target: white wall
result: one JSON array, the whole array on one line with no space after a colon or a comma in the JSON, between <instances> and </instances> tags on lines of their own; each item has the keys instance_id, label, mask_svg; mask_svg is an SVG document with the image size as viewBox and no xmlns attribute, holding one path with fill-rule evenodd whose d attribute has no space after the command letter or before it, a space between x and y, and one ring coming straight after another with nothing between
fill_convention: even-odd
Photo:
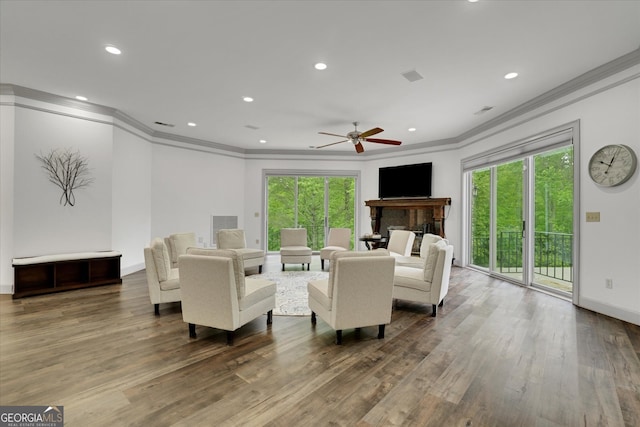
<instances>
[{"instance_id":1,"label":"white wall","mask_svg":"<svg viewBox=\"0 0 640 427\"><path fill-rule=\"evenodd\" d=\"M13 178L14 168L14 115L15 110L13 106L14 96L3 96L0 99L3 105L0 105L0 293L11 293L13 288L13 270L11 264L13 256L13 212L14 182Z\"/></svg>"},{"instance_id":2,"label":"white wall","mask_svg":"<svg viewBox=\"0 0 640 427\"><path fill-rule=\"evenodd\" d=\"M245 163L243 159L192 148L182 148L158 144L154 144L152 150L151 183L151 237L163 237L173 233L188 232L195 232L198 240L202 239L204 245L210 246L211 216L238 216L238 225L242 225L244 219L245 185Z\"/></svg>"},{"instance_id":3,"label":"white wall","mask_svg":"<svg viewBox=\"0 0 640 427\"><path fill-rule=\"evenodd\" d=\"M15 111L15 153L14 188L13 257L21 257L56 253L107 250L111 250L112 154L113 130L111 125L82 118L18 107ZM74 192L76 200L75 206L64 206L59 202L62 191L52 183L35 154L48 154L51 149L67 149L77 151L88 160L90 175L95 181L88 187L79 189Z\"/></svg>"},{"instance_id":4,"label":"white wall","mask_svg":"<svg viewBox=\"0 0 640 427\"><path fill-rule=\"evenodd\" d=\"M132 130L128 131L122 130L128 126L119 123L120 127L114 129L112 184L112 247L122 253L121 266L121 273L125 275L144 268L144 256L142 248L148 245L151 231L151 179L152 173L151 160L152 144Z\"/></svg>"},{"instance_id":5,"label":"white wall","mask_svg":"<svg viewBox=\"0 0 640 427\"><path fill-rule=\"evenodd\" d=\"M576 157L580 170L579 269L578 273L579 305L615 317L640 325L640 237L640 173L636 172L632 179L619 187L603 188L594 184L588 176L588 164L590 156L601 146L609 144L624 144L632 147L640 156L640 66L636 66L546 106L540 108L473 139L463 143L472 143L459 151L462 158L502 145L529 137L575 120L580 120L580 139L576 143ZM597 223L586 223L584 214L588 211L601 212L601 221ZM613 289L606 289L605 278L613 279Z\"/></svg>"}]
</instances>

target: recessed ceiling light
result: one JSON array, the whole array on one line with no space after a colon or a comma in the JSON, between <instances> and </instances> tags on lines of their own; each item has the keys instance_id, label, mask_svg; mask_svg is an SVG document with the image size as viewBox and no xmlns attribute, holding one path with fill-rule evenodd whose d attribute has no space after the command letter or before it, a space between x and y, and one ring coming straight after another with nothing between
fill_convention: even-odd
<instances>
[{"instance_id":1,"label":"recessed ceiling light","mask_svg":"<svg viewBox=\"0 0 640 427\"><path fill-rule=\"evenodd\" d=\"M188 122L187 125L191 127L193 127L197 126L197 124L193 122Z\"/></svg>"},{"instance_id":2,"label":"recessed ceiling light","mask_svg":"<svg viewBox=\"0 0 640 427\"><path fill-rule=\"evenodd\" d=\"M105 48L105 50L109 53L116 55L120 55L121 54L121 50L116 47L111 45L107 45Z\"/></svg>"},{"instance_id":3,"label":"recessed ceiling light","mask_svg":"<svg viewBox=\"0 0 640 427\"><path fill-rule=\"evenodd\" d=\"M83 101L87 101L88 99L87 97L81 96L79 95L75 97L78 100Z\"/></svg>"},{"instance_id":4,"label":"recessed ceiling light","mask_svg":"<svg viewBox=\"0 0 640 427\"><path fill-rule=\"evenodd\" d=\"M319 62L315 64L314 67L317 70L324 70L328 67L327 66L325 63Z\"/></svg>"},{"instance_id":5,"label":"recessed ceiling light","mask_svg":"<svg viewBox=\"0 0 640 427\"><path fill-rule=\"evenodd\" d=\"M407 130L410 132L415 132L416 130L416 128L414 127L412 127Z\"/></svg>"},{"instance_id":6,"label":"recessed ceiling light","mask_svg":"<svg viewBox=\"0 0 640 427\"><path fill-rule=\"evenodd\" d=\"M478 0L467 0L468 2L473 3L478 2Z\"/></svg>"},{"instance_id":7,"label":"recessed ceiling light","mask_svg":"<svg viewBox=\"0 0 640 427\"><path fill-rule=\"evenodd\" d=\"M507 73L504 77L506 79L512 79L517 77L518 75L518 73L514 72L509 72L511 73Z\"/></svg>"},{"instance_id":8,"label":"recessed ceiling light","mask_svg":"<svg viewBox=\"0 0 640 427\"><path fill-rule=\"evenodd\" d=\"M262 144L268 143L267 142L267 141L263 139L261 139L258 141Z\"/></svg>"},{"instance_id":9,"label":"recessed ceiling light","mask_svg":"<svg viewBox=\"0 0 640 427\"><path fill-rule=\"evenodd\" d=\"M255 100L251 97L246 96L242 98L244 99L243 100L246 102L252 102Z\"/></svg>"}]
</instances>

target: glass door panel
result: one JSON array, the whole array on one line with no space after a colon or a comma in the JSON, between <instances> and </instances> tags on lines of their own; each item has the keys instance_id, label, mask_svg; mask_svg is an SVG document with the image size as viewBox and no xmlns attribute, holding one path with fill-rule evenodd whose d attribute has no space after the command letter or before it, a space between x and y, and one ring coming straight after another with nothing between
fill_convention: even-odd
<instances>
[{"instance_id":1,"label":"glass door panel","mask_svg":"<svg viewBox=\"0 0 640 427\"><path fill-rule=\"evenodd\" d=\"M307 245L314 251L319 251L324 245L325 210L324 208L325 192L324 177L314 177L302 176L298 178L298 198L297 202L298 210L298 222L297 227L307 228Z\"/></svg>"},{"instance_id":2,"label":"glass door panel","mask_svg":"<svg viewBox=\"0 0 640 427\"><path fill-rule=\"evenodd\" d=\"M327 227L325 231L325 236L328 236L328 228L351 228L351 233L350 248L352 251L354 247L355 219L355 179L351 177L330 177L327 179L328 197L327 202Z\"/></svg>"},{"instance_id":3,"label":"glass door panel","mask_svg":"<svg viewBox=\"0 0 640 427\"><path fill-rule=\"evenodd\" d=\"M490 240L490 232L491 182L491 169L482 169L471 172L471 200L470 204L471 208L470 225L470 264L484 268L489 268Z\"/></svg>"},{"instance_id":4,"label":"glass door panel","mask_svg":"<svg viewBox=\"0 0 640 427\"><path fill-rule=\"evenodd\" d=\"M296 218L297 178L290 176L271 176L267 178L267 192L268 196L266 217L268 218L267 225L267 247L268 251L280 251L280 232L281 228L288 228L295 227L297 223Z\"/></svg>"},{"instance_id":5,"label":"glass door panel","mask_svg":"<svg viewBox=\"0 0 640 427\"><path fill-rule=\"evenodd\" d=\"M495 246L492 271L509 277L523 283L523 163L523 159L495 166Z\"/></svg>"},{"instance_id":6,"label":"glass door panel","mask_svg":"<svg viewBox=\"0 0 640 427\"><path fill-rule=\"evenodd\" d=\"M534 186L535 190L534 211L534 230L533 284L563 292L572 293L573 277L573 150L571 146L540 154L534 156Z\"/></svg>"}]
</instances>

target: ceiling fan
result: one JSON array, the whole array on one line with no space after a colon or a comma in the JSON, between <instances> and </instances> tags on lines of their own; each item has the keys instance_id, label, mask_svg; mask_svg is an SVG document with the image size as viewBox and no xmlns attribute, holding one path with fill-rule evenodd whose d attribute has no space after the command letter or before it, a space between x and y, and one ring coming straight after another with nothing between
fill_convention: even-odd
<instances>
[{"instance_id":1,"label":"ceiling fan","mask_svg":"<svg viewBox=\"0 0 640 427\"><path fill-rule=\"evenodd\" d=\"M357 130L358 122L353 122L355 129L354 131L350 132L346 135L340 135L324 132L317 132L320 134L334 136L344 138L348 138L343 140L336 142L316 147L317 149L349 141L353 144L357 153L362 153L364 150L362 143L364 141L383 144L394 145L401 145L401 141L395 140L372 138L368 137L383 132L383 129L377 127L364 132L360 132Z\"/></svg>"}]
</instances>

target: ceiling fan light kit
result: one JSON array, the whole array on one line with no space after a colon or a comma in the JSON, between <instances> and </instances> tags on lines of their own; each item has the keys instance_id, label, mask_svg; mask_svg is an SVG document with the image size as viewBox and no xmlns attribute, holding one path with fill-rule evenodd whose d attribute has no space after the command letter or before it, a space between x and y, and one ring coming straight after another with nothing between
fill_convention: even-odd
<instances>
[{"instance_id":1,"label":"ceiling fan light kit","mask_svg":"<svg viewBox=\"0 0 640 427\"><path fill-rule=\"evenodd\" d=\"M319 132L319 134L340 137L346 139L316 147L318 149L349 141L353 144L357 153L361 153L364 152L364 147L361 143L365 141L368 142L391 145L401 145L402 142L397 140L382 139L378 138L369 138L369 136L375 135L384 131L382 128L376 127L364 132L360 132L357 130L358 122L353 122L354 127L355 129L345 135L341 135L325 132Z\"/></svg>"}]
</instances>

